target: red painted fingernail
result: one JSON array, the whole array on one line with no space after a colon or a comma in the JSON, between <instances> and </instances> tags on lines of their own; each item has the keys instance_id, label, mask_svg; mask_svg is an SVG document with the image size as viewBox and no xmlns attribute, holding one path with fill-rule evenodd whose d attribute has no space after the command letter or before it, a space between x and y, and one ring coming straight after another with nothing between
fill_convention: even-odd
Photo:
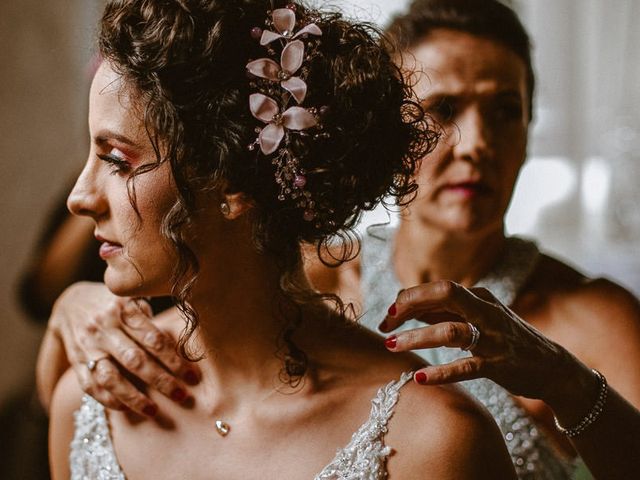
<instances>
[{"instance_id":1,"label":"red painted fingernail","mask_svg":"<svg viewBox=\"0 0 640 480\"><path fill-rule=\"evenodd\" d=\"M414 380L419 384L426 384L427 380L427 377L425 373L423 372L417 372L414 376Z\"/></svg>"},{"instance_id":2,"label":"red painted fingernail","mask_svg":"<svg viewBox=\"0 0 640 480\"><path fill-rule=\"evenodd\" d=\"M192 370L189 370L184 373L183 377L186 382L193 385L193 384L197 384L199 381L199 377L196 372Z\"/></svg>"},{"instance_id":3,"label":"red painted fingernail","mask_svg":"<svg viewBox=\"0 0 640 480\"><path fill-rule=\"evenodd\" d=\"M394 302L388 309L388 315L391 316L395 316L396 314L396 305Z\"/></svg>"},{"instance_id":4,"label":"red painted fingernail","mask_svg":"<svg viewBox=\"0 0 640 480\"><path fill-rule=\"evenodd\" d=\"M158 407L155 405L147 405L142 410L144 414L150 417L154 417L156 416L158 411Z\"/></svg>"},{"instance_id":5,"label":"red painted fingernail","mask_svg":"<svg viewBox=\"0 0 640 480\"><path fill-rule=\"evenodd\" d=\"M387 338L386 338L384 342L386 347L389 349L393 349L396 347L397 341L397 336L395 335L393 335Z\"/></svg>"},{"instance_id":6,"label":"red painted fingernail","mask_svg":"<svg viewBox=\"0 0 640 480\"><path fill-rule=\"evenodd\" d=\"M384 321L378 326L379 330L383 331L387 330L388 326L386 321Z\"/></svg>"},{"instance_id":7,"label":"red painted fingernail","mask_svg":"<svg viewBox=\"0 0 640 480\"><path fill-rule=\"evenodd\" d=\"M183 389L179 387L177 387L171 392L170 396L172 400L177 402L181 402L186 399L187 393L184 389Z\"/></svg>"}]
</instances>

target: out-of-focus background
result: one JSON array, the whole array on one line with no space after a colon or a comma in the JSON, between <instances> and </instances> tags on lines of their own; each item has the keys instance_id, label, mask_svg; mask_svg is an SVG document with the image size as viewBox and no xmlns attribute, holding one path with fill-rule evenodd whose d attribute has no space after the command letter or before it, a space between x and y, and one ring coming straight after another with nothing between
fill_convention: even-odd
<instances>
[{"instance_id":1,"label":"out-of-focus background","mask_svg":"<svg viewBox=\"0 0 640 480\"><path fill-rule=\"evenodd\" d=\"M508 217L507 230L538 239L544 248L591 274L611 277L640 295L640 117L640 30L633 24L640 16L640 0L515 0L509 3L519 12L532 37L537 78L536 113L530 144L530 157L523 170ZM20 397L16 415L29 410L27 399L32 388L34 360L42 329L27 318L16 301L16 284L34 251L37 239L55 205L60 203L85 159L87 148L86 108L95 28L102 1L72 0L44 2L35 0L7 1L0 2L0 199L2 206L0 230L0 413L15 399ZM384 24L393 13L405 7L407 0L334 0L330 5L343 6L350 15ZM25 457L24 468L18 478L26 478L33 467Z\"/></svg>"}]
</instances>

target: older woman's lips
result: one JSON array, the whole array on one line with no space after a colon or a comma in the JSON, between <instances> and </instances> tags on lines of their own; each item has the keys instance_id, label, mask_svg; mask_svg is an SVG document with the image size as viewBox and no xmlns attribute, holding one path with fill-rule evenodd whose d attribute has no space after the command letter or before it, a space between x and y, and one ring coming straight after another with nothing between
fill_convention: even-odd
<instances>
[{"instance_id":1,"label":"older woman's lips","mask_svg":"<svg viewBox=\"0 0 640 480\"><path fill-rule=\"evenodd\" d=\"M462 183L450 184L446 185L443 190L460 196L466 198L472 198L477 196L486 194L490 192L490 190L485 184L472 182L460 182Z\"/></svg>"}]
</instances>

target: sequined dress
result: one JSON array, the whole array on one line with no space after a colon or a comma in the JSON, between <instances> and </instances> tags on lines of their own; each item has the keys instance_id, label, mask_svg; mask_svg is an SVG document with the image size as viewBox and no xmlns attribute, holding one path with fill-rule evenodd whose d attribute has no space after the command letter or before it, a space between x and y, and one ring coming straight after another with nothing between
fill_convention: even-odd
<instances>
[{"instance_id":1,"label":"sequined dress","mask_svg":"<svg viewBox=\"0 0 640 480\"><path fill-rule=\"evenodd\" d=\"M400 390L412 377L412 372L403 373L399 380L391 382L378 390L376 397L371 402L372 406L369 418L353 435L348 445L338 450L334 458L320 473L315 476L313 480L379 480L387 477L386 460L392 450L384 441L388 423L392 416L398 399ZM71 480L122 480L126 478L117 460L111 438L108 419L104 407L90 396L84 395L80 409L75 414L75 431L70 450L70 460Z\"/></svg>"},{"instance_id":2,"label":"sequined dress","mask_svg":"<svg viewBox=\"0 0 640 480\"><path fill-rule=\"evenodd\" d=\"M528 415L514 400L507 391L490 380L482 378L459 383L483 404L493 416L502 432L519 478L525 480L557 480L570 479L575 468L575 464L561 457L552 449L547 440ZM393 241L395 229L387 226L373 226L368 229L362 241L361 260L361 285L364 301L364 314L360 322L368 328L379 333L377 327L384 317L388 307L401 287L395 275L392 263ZM475 285L489 289L504 305L511 305L520 289L534 269L540 256L539 250L534 243L515 237L509 237L502 257L490 273ZM420 350L416 352L432 364L447 363L470 354L459 349L441 348ZM411 319L398 330L406 330L425 326L420 322Z\"/></svg>"}]
</instances>

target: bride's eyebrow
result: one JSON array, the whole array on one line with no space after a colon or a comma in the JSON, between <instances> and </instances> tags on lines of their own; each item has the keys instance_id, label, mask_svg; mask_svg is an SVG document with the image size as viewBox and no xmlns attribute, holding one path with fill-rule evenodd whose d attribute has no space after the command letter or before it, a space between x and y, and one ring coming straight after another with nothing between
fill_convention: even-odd
<instances>
[{"instance_id":1,"label":"bride's eyebrow","mask_svg":"<svg viewBox=\"0 0 640 480\"><path fill-rule=\"evenodd\" d=\"M92 138L97 145L102 145L106 143L110 140L115 140L121 143L131 146L136 146L136 143L134 141L127 137L114 131L108 130L102 130Z\"/></svg>"}]
</instances>

